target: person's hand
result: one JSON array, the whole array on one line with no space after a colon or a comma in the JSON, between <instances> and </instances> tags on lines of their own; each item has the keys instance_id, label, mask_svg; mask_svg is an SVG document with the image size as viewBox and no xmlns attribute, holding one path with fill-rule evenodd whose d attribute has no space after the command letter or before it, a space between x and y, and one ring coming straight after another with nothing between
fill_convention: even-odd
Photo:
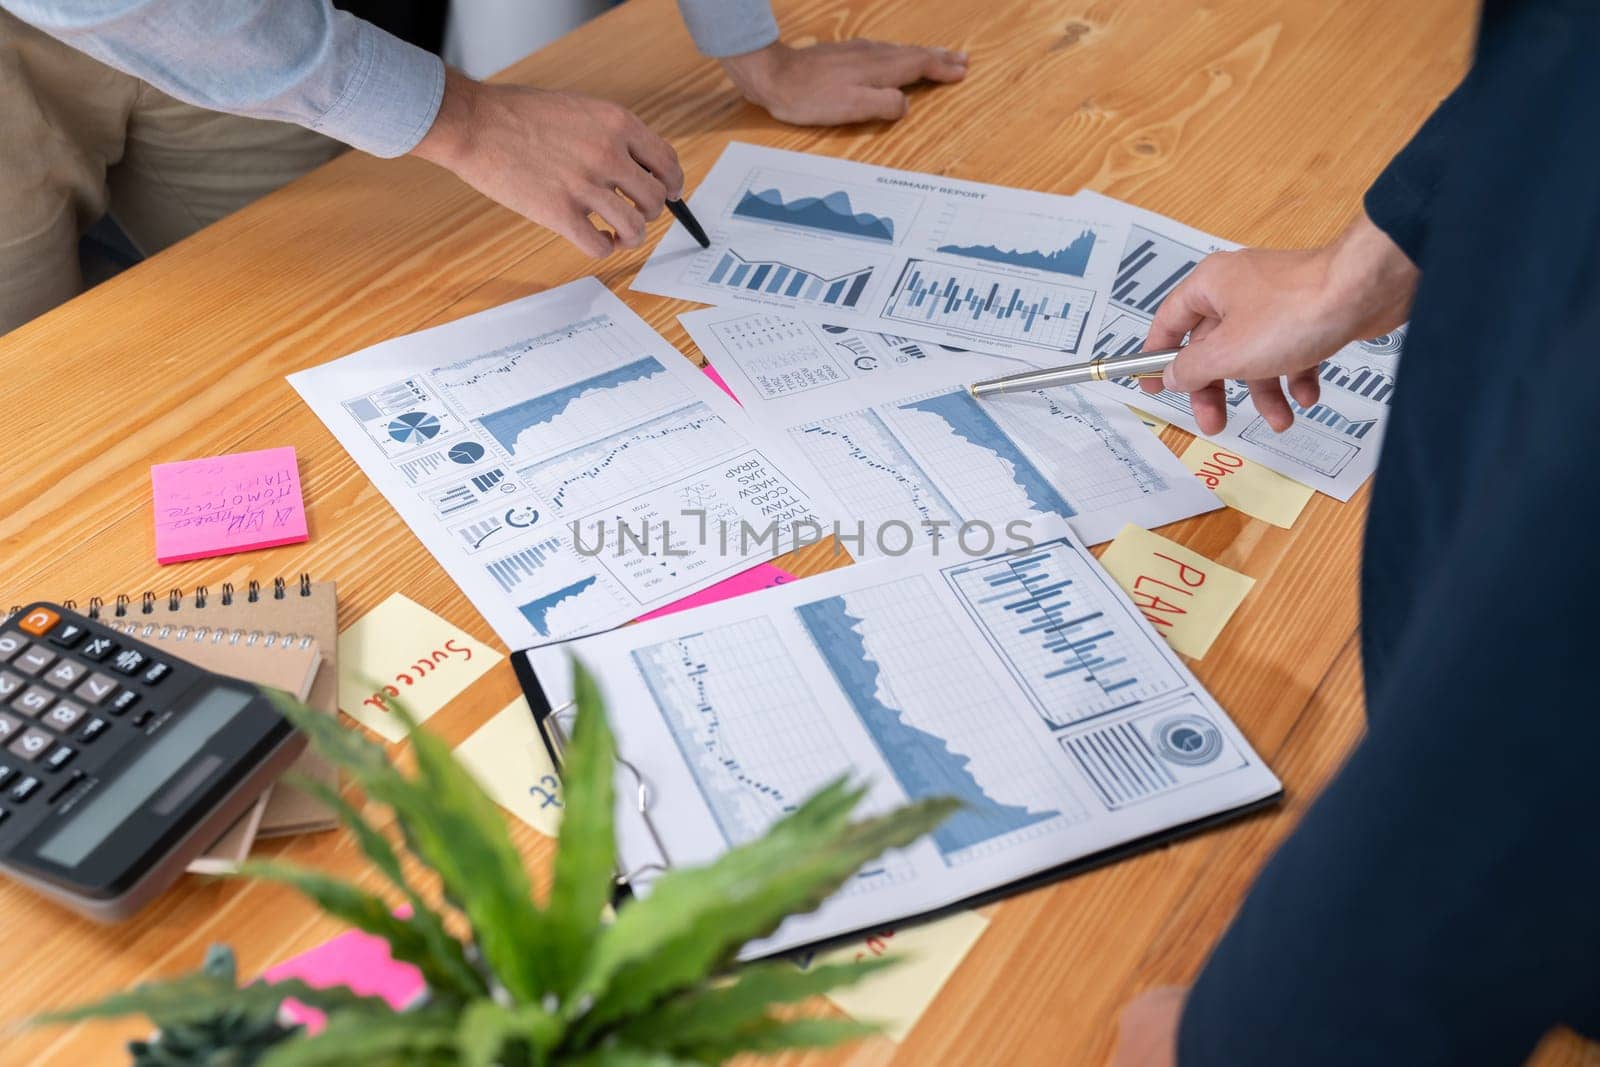
<instances>
[{"instance_id":1,"label":"person's hand","mask_svg":"<svg viewBox=\"0 0 1600 1067\"><path fill-rule=\"evenodd\" d=\"M1191 394L1193 413L1203 433L1217 433L1226 423L1223 380L1242 379L1248 384L1255 407L1274 430L1282 432L1294 422L1279 376L1287 376L1290 393L1303 408L1316 404L1320 391L1317 365L1346 344L1392 330L1406 321L1420 274L1398 247L1364 215L1326 248L1304 251L1244 250L1210 255L1162 302L1144 346L1148 350L1178 347L1186 334L1190 342L1160 380L1144 379L1140 385L1151 393L1164 388Z\"/></svg>"},{"instance_id":2,"label":"person's hand","mask_svg":"<svg viewBox=\"0 0 1600 1067\"><path fill-rule=\"evenodd\" d=\"M872 120L897 120L905 115L909 103L902 87L921 81L957 82L966 76L967 55L938 48L907 46L864 40L853 40L794 48L780 43L720 61L727 73L744 97L781 121L798 125L829 126Z\"/></svg>"},{"instance_id":3,"label":"person's hand","mask_svg":"<svg viewBox=\"0 0 1600 1067\"><path fill-rule=\"evenodd\" d=\"M1177 1060L1177 1035L1187 991L1185 987L1162 987L1145 992L1128 1003L1121 1014L1118 1041L1110 1062L1110 1067L1175 1067Z\"/></svg>"},{"instance_id":4,"label":"person's hand","mask_svg":"<svg viewBox=\"0 0 1600 1067\"><path fill-rule=\"evenodd\" d=\"M448 168L481 193L561 235L590 256L602 257L617 247L636 247L643 241L646 222L660 215L666 200L682 196L683 175L674 149L628 110L613 103L574 94L476 82L450 70L438 117L412 153ZM612 231L597 227L588 216L598 216Z\"/></svg>"}]
</instances>

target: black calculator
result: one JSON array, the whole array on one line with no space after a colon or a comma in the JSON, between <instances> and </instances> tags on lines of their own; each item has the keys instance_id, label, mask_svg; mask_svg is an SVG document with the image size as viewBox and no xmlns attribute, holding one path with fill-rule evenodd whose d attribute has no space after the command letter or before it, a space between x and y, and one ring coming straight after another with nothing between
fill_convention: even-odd
<instances>
[{"instance_id":1,"label":"black calculator","mask_svg":"<svg viewBox=\"0 0 1600 1067\"><path fill-rule=\"evenodd\" d=\"M109 922L128 917L165 889L233 824L303 749L306 741L254 686L196 667L163 650L52 604L34 603L0 623L0 871L91 918Z\"/></svg>"}]
</instances>

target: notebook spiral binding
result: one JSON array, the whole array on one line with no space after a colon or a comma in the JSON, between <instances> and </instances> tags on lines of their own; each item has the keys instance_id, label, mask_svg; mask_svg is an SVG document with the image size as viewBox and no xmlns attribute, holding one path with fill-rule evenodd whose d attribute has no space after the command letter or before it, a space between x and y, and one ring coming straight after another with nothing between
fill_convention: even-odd
<instances>
[{"instance_id":1,"label":"notebook spiral binding","mask_svg":"<svg viewBox=\"0 0 1600 1067\"><path fill-rule=\"evenodd\" d=\"M104 597L90 597L84 614L128 635L146 639L150 638L202 641L269 648L309 647L315 639L312 635L175 624L154 619L139 621L138 616L159 616L163 597L154 591L144 591L135 608L132 596L122 594L114 597L108 618ZM270 590L264 591L261 582L250 579L242 595L242 603L257 603L267 596L280 601L294 594L307 598L312 592L312 581L309 573L301 573L294 592L284 577L273 578ZM185 608L183 589L173 587L165 595L165 611L176 612ZM224 606L230 606L240 599L232 582L223 584L217 601ZM211 595L207 585L194 588L191 607L204 610ZM61 606L72 611L78 610L75 600L61 600ZM21 605L12 605L0 621L9 618L20 610Z\"/></svg>"}]
</instances>

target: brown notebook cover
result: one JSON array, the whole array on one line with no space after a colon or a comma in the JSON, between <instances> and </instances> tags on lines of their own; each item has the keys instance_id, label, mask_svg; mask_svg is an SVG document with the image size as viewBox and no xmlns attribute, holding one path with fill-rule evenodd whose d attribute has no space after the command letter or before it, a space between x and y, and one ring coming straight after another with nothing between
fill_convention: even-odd
<instances>
[{"instance_id":1,"label":"brown notebook cover","mask_svg":"<svg viewBox=\"0 0 1600 1067\"><path fill-rule=\"evenodd\" d=\"M335 583L313 582L304 574L294 583L279 578L266 585L253 581L240 590L227 583L216 593L202 587L186 598L175 590L164 596L146 592L139 601L119 596L109 607L99 598L91 599L87 614L143 640L172 645L176 654L201 666L250 681L299 692L302 687L255 676L258 659L275 649L281 655L283 644L315 646L322 654L305 703L331 716L337 716L337 663L338 629ZM322 802L284 782L273 787L256 836L269 837L332 828L337 820ZM288 773L316 779L338 789L337 768L308 749Z\"/></svg>"}]
</instances>

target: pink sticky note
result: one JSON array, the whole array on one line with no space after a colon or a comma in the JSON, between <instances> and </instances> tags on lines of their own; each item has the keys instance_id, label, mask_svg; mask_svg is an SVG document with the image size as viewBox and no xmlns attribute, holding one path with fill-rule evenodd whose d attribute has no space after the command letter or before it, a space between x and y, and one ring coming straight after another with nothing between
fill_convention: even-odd
<instances>
[{"instance_id":1,"label":"pink sticky note","mask_svg":"<svg viewBox=\"0 0 1600 1067\"><path fill-rule=\"evenodd\" d=\"M741 403L721 375L711 364L707 363L702 368L704 374L736 403Z\"/></svg>"},{"instance_id":2,"label":"pink sticky note","mask_svg":"<svg viewBox=\"0 0 1600 1067\"><path fill-rule=\"evenodd\" d=\"M703 605L728 599L750 592L775 586L795 579L794 575L767 561L697 592L641 616L636 621L645 621Z\"/></svg>"},{"instance_id":3,"label":"pink sticky note","mask_svg":"<svg viewBox=\"0 0 1600 1067\"><path fill-rule=\"evenodd\" d=\"M359 994L380 997L397 1010L403 1010L424 992L425 982L420 971L412 965L392 959L385 940L353 929L263 972L262 978L270 984L295 977L318 989L344 985ZM283 1003L284 1013L314 1034L326 1024L323 1013L290 998Z\"/></svg>"},{"instance_id":4,"label":"pink sticky note","mask_svg":"<svg viewBox=\"0 0 1600 1067\"><path fill-rule=\"evenodd\" d=\"M307 541L308 533L294 447L283 447L152 466L151 471L154 505L156 555L159 563L165 564Z\"/></svg>"}]
</instances>

